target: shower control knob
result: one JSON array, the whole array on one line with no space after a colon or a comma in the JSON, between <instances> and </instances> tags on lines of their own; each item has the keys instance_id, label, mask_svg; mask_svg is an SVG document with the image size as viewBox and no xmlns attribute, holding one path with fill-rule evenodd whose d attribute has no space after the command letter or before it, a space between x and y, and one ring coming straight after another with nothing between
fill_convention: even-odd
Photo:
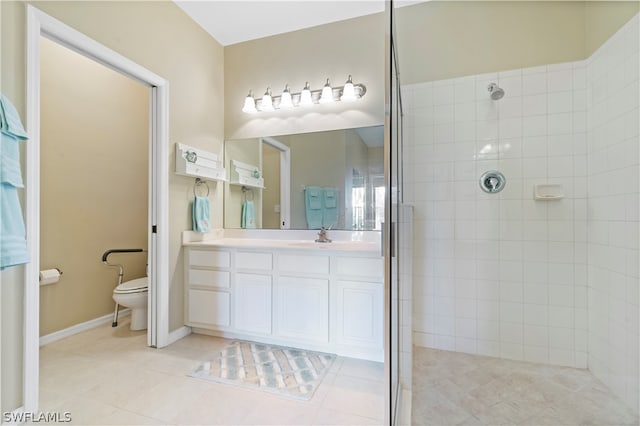
<instances>
[{"instance_id":1,"label":"shower control knob","mask_svg":"<svg viewBox=\"0 0 640 426\"><path fill-rule=\"evenodd\" d=\"M506 180L504 176L501 172L493 170L489 170L481 175L479 183L482 190L488 193L497 193L501 191L504 187L506 183Z\"/></svg>"}]
</instances>

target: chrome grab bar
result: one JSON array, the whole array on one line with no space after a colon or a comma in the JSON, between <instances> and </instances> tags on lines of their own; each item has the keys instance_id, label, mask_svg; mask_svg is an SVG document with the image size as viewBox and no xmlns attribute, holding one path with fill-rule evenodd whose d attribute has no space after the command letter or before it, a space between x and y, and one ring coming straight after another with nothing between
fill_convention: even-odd
<instances>
[{"instance_id":1,"label":"chrome grab bar","mask_svg":"<svg viewBox=\"0 0 640 426\"><path fill-rule=\"evenodd\" d=\"M117 253L134 253L147 252L147 250L136 248L134 249L110 249L104 252L102 256L102 262L106 265L112 267L118 267L119 271L118 276L118 286L122 284L123 276L123 266L120 264L113 264L108 262L108 258L110 254ZM115 306L114 316L112 324L112 328L117 326L117 322L119 307L117 302Z\"/></svg>"}]
</instances>

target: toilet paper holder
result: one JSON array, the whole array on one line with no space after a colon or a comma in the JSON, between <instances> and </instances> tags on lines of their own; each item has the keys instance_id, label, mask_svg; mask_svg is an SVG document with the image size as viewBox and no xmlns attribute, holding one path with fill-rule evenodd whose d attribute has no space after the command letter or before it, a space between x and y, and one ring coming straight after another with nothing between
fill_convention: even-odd
<instances>
[{"instance_id":1,"label":"toilet paper holder","mask_svg":"<svg viewBox=\"0 0 640 426\"><path fill-rule=\"evenodd\" d=\"M61 277L63 276L63 272L58 268L51 268L53 269L41 270L39 273L39 281L40 285L44 285L51 284L58 282Z\"/></svg>"}]
</instances>

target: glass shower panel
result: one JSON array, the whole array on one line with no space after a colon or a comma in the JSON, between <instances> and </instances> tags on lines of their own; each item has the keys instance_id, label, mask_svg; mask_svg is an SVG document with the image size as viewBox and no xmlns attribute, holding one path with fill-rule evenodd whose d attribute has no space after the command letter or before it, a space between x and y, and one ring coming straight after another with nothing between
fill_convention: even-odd
<instances>
[{"instance_id":1,"label":"glass shower panel","mask_svg":"<svg viewBox=\"0 0 640 426\"><path fill-rule=\"evenodd\" d=\"M402 387L400 381L401 370L400 357L401 340L400 313L401 259L399 254L400 240L400 211L402 199L402 177L403 173L402 152L402 109L401 104L399 75L397 66L393 26L394 13L393 2L391 2L390 19L390 27L391 31L389 57L389 69L390 75L388 80L389 102L387 130L389 142L386 153L388 157L388 167L386 171L388 178L388 192L387 196L389 211L387 217L388 225L386 229L388 266L387 277L389 285L390 341L390 355L389 359L390 367L391 424L399 424L400 420L401 393Z\"/></svg>"}]
</instances>

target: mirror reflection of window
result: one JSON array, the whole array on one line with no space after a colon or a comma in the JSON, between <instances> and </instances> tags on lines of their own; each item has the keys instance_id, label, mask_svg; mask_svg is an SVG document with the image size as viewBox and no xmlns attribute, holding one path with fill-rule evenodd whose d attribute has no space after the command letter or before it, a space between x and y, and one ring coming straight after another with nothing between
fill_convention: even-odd
<instances>
[{"instance_id":1,"label":"mirror reflection of window","mask_svg":"<svg viewBox=\"0 0 640 426\"><path fill-rule=\"evenodd\" d=\"M351 196L352 214L352 225L354 230L365 230L365 225L366 195L365 181L364 176L360 175L359 171L353 168L352 175L352 192Z\"/></svg>"},{"instance_id":2,"label":"mirror reflection of window","mask_svg":"<svg viewBox=\"0 0 640 426\"><path fill-rule=\"evenodd\" d=\"M385 204L385 185L381 185L374 187L374 210L375 214L374 225L373 230L382 230L382 223L384 222Z\"/></svg>"}]
</instances>

